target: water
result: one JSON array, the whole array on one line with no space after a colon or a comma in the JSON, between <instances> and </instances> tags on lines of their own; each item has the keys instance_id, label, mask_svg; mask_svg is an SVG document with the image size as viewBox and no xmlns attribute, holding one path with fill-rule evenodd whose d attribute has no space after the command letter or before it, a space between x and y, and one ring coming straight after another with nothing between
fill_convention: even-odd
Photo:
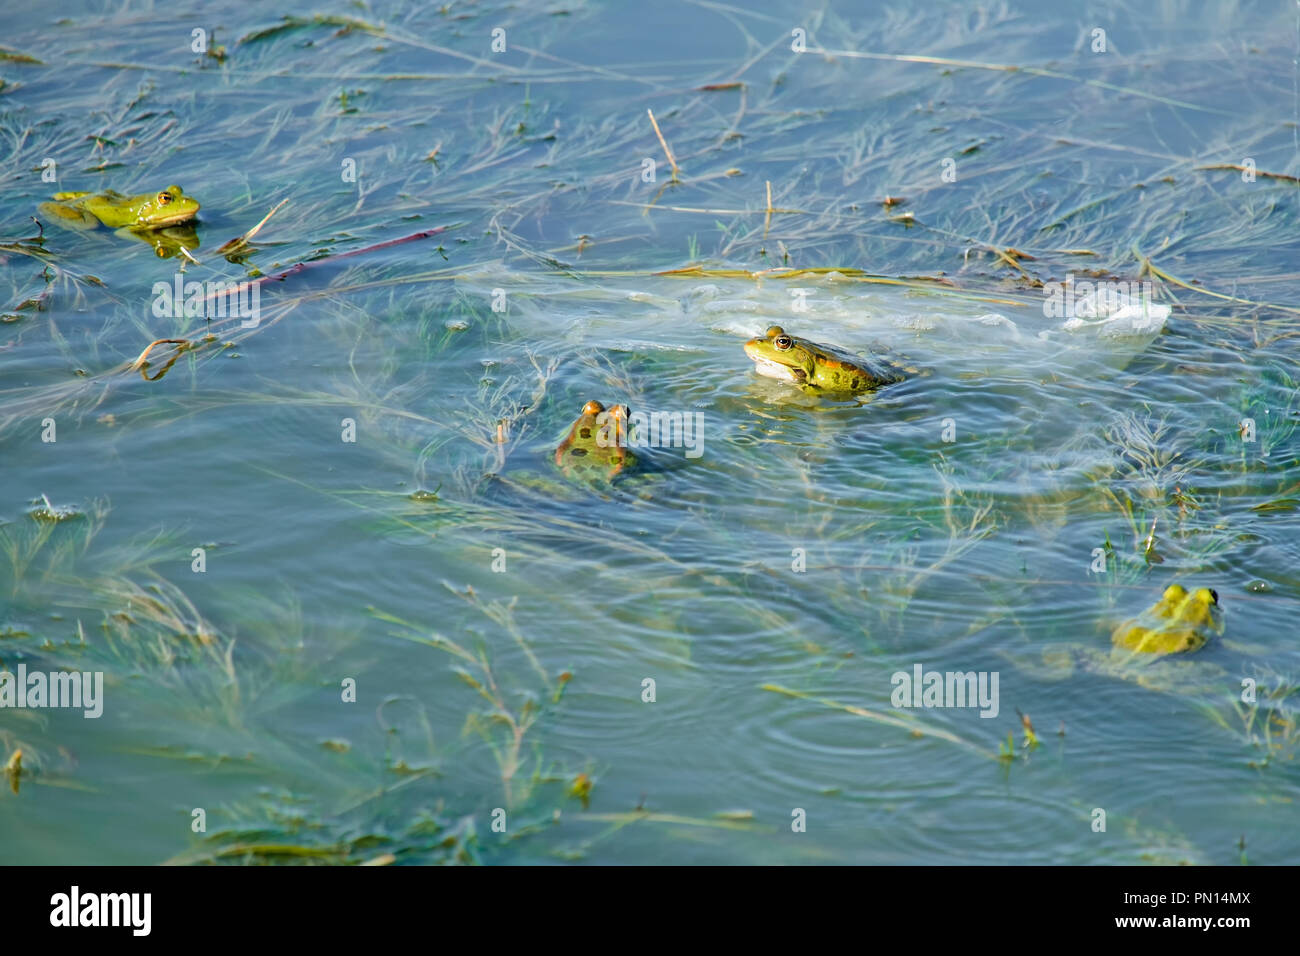
<instances>
[{"instance_id":1,"label":"water","mask_svg":"<svg viewBox=\"0 0 1300 956\"><path fill-rule=\"evenodd\" d=\"M1296 176L1296 13L1276 5L955 8L931 13L874 5L754 12L686 2L630 11L613 5L319 8L289 30L240 6L5 9L5 47L45 62L0 61L5 228L0 374L0 658L6 667L104 672L105 714L0 709L0 757L23 750L23 772L0 800L0 852L7 863L153 863L165 860L479 862L1234 863L1296 862L1297 531L1296 190L1291 180L1198 168L1222 162ZM154 282L173 283L180 263L127 236L46 228L44 246L20 245L38 205L58 189L158 190L173 182L204 204L185 280L241 279L439 227L447 232L317 266L263 288L259 324L154 315ZM650 448L643 472L595 489L563 481L550 452L591 398L700 418L703 454ZM863 402L819 402L754 372L740 345L771 325L855 352L884 347L918 371ZM1177 666L1108 667L1109 632L1177 581L1218 590L1226 632ZM1152 322L1072 323L1045 310L1044 282L1152 281ZM971 708L893 708L893 674L923 670L998 674L997 716ZM192 343L170 368L160 345L143 377L126 366L156 337ZM287 198L242 259L217 252ZM225 62L192 51L194 28L215 29ZM681 170L676 184L645 110L651 108ZM32 517L42 500L76 513L57 523ZM1017 711L1030 717L1040 744L1028 748Z\"/></svg>"}]
</instances>

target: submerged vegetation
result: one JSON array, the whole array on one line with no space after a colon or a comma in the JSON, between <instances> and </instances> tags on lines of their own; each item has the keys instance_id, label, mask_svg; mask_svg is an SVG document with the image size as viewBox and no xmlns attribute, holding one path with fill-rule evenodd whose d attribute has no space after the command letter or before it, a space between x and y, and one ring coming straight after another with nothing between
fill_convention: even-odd
<instances>
[{"instance_id":1,"label":"submerged vegetation","mask_svg":"<svg viewBox=\"0 0 1300 956\"><path fill-rule=\"evenodd\" d=\"M1111 4L1111 52L1095 54L1064 12L1031 25L1010 5L923 14L899 6L860 21L826 7L778 16L688 1L667 34L582 3L533 9L396 3L248 20L233 9L202 52L175 23L83 12L53 35L1 13L0 176L0 666L104 672L109 697L100 723L49 711L0 710L0 828L20 832L37 792L95 843L91 806L115 808L139 862L311 864L690 861L1001 861L984 836L1013 813L1026 825L997 844L1021 860L1238 862L1245 830L1254 863L1294 859L1300 844L1279 822L1296 797L1300 496L1296 147L1291 58L1268 22L1233 20L1231 49L1182 2L1159 14ZM592 399L704 415L704 456L653 448L646 485L565 489L552 455L579 408ZM774 323L843 348L895 348L924 370L858 404L819 403L754 376L741 344ZM1095 658L1117 622L1186 578L1218 589L1228 627L1181 668L1129 670ZM203 203L196 241L62 232L35 212L57 190L147 191L174 182ZM1169 320L1146 336L1065 331L1044 305L1048 285L1148 281ZM1001 671L1001 714L891 709L889 674L919 662L936 671ZM151 311L155 282L259 289L258 315ZM1157 798L1192 781L1207 792L1170 812ZM1115 819L1104 844L1088 823L1097 805ZM13 852L35 862L50 849L26 835ZM786 842L796 807L814 823Z\"/></svg>"}]
</instances>

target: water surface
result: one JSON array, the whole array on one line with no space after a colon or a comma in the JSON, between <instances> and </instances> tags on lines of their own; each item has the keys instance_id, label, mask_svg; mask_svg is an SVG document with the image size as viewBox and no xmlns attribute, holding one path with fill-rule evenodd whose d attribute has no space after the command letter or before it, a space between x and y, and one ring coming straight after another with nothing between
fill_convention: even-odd
<instances>
[{"instance_id":1,"label":"water surface","mask_svg":"<svg viewBox=\"0 0 1300 956\"><path fill-rule=\"evenodd\" d=\"M0 856L12 863L313 862L665 863L1296 863L1300 450L1297 387L1297 11L1279 4L903 6L778 4L760 13L706 1L637 7L581 2L533 6L381 3L303 8L293 22L240 5L43 5L0 12L4 237L0 339L0 662L105 673L105 713L0 709L0 757L23 750L23 773L0 800ZM54 190L153 191L173 182L203 202L188 280L244 279L443 226L438 235L332 261L264 287L259 324L154 315L154 283L173 283L181 263L126 235L72 232L29 219ZM594 490L564 482L550 452L591 398L700 418L703 449L652 448L646 472ZM772 324L854 351L887 348L917 372L863 402L819 402L754 372L740 345ZM1115 671L1102 661L1114 625L1150 605L1175 580L1218 590L1226 632L1178 667ZM1160 321L1073 328L1045 312L1045 282L1151 281ZM925 670L999 674L997 717L969 708L894 709L892 674ZM161 346L143 376L126 366L158 337L193 343L171 367ZM289 199L235 262L217 249ZM194 29L214 30L225 60L192 51ZM674 176L646 109L674 152Z\"/></svg>"}]
</instances>

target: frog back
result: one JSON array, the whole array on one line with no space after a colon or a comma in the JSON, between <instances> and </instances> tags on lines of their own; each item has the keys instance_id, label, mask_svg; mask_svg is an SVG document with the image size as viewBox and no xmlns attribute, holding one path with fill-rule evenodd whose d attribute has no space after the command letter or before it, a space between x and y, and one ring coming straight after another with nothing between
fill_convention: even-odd
<instances>
[{"instance_id":1,"label":"frog back","mask_svg":"<svg viewBox=\"0 0 1300 956\"><path fill-rule=\"evenodd\" d=\"M828 392L857 392L903 381L905 367L882 354L877 353L867 356L855 356L836 348L808 342L806 346L815 356L815 371L809 382L815 387Z\"/></svg>"}]
</instances>

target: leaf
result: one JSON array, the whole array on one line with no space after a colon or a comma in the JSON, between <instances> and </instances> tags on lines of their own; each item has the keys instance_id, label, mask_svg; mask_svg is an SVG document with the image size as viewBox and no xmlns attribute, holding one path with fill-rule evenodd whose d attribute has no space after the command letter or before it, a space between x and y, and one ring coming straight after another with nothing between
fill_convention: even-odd
<instances>
[{"instance_id":1,"label":"leaf","mask_svg":"<svg viewBox=\"0 0 1300 956\"><path fill-rule=\"evenodd\" d=\"M240 38L239 43L249 43L275 36L281 33L314 26L333 26L342 28L343 32L357 30L381 36L385 33L382 26L376 26L355 18L331 15L319 15L309 18L285 15L279 24L249 33Z\"/></svg>"},{"instance_id":2,"label":"leaf","mask_svg":"<svg viewBox=\"0 0 1300 956\"><path fill-rule=\"evenodd\" d=\"M43 65L43 61L31 56L2 47L0 47L0 61L5 61Z\"/></svg>"}]
</instances>

